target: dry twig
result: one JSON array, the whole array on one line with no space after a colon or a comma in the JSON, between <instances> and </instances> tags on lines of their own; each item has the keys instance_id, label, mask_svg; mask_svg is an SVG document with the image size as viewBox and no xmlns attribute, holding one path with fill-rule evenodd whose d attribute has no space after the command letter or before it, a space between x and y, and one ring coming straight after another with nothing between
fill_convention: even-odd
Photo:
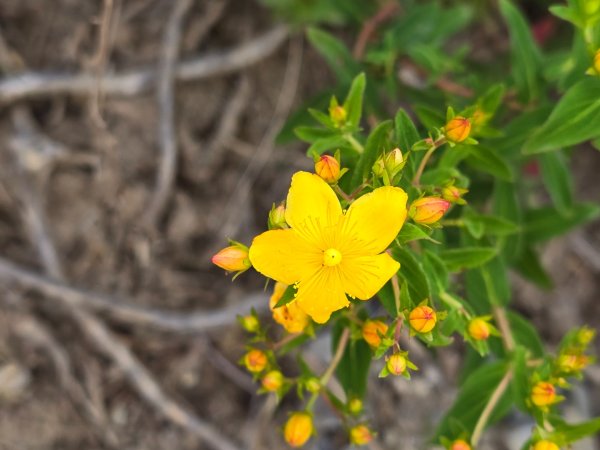
<instances>
[{"instance_id":1,"label":"dry twig","mask_svg":"<svg viewBox=\"0 0 600 450\"><path fill-rule=\"evenodd\" d=\"M187 81L203 79L233 72L256 63L271 55L286 39L288 35L288 29L283 26L278 26L270 31L236 48L220 53L202 56L177 65L174 76L179 81ZM86 73L78 74L59 74L32 72L25 72L19 75L9 77L0 81L0 105L27 98L54 95L88 95L97 82L95 75ZM150 90L155 84L157 76L155 68L146 68L118 74L108 74L102 77L102 88L105 96L134 96Z\"/></svg>"}]
</instances>

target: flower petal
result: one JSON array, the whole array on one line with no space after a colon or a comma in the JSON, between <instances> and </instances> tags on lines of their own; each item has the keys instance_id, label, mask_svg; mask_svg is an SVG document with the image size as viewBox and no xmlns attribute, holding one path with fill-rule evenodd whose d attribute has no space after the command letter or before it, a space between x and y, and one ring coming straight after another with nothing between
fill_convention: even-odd
<instances>
[{"instance_id":1,"label":"flower petal","mask_svg":"<svg viewBox=\"0 0 600 450\"><path fill-rule=\"evenodd\" d=\"M346 307L349 303L344 291L341 281L339 268L334 268L324 267L307 280L303 281L299 284L296 299L297 305L317 323L323 323L327 322L333 312Z\"/></svg>"},{"instance_id":2,"label":"flower petal","mask_svg":"<svg viewBox=\"0 0 600 450\"><path fill-rule=\"evenodd\" d=\"M386 253L373 256L362 256L349 258L345 258L340 265L340 272L343 286L346 293L353 297L363 300L367 300L375 295L383 286L400 268L400 264L393 259Z\"/></svg>"},{"instance_id":3,"label":"flower petal","mask_svg":"<svg viewBox=\"0 0 600 450\"><path fill-rule=\"evenodd\" d=\"M341 246L340 250L344 256L351 255L372 255L380 253L387 248L397 235L406 219L407 211L406 207L407 195L403 189L396 187L380 187L356 200L350 207L345 215L340 238Z\"/></svg>"},{"instance_id":4,"label":"flower petal","mask_svg":"<svg viewBox=\"0 0 600 450\"><path fill-rule=\"evenodd\" d=\"M263 275L289 285L308 278L321 268L323 259L322 251L304 240L292 229L274 230L265 232L255 237L249 251L249 258L254 268Z\"/></svg>"},{"instance_id":5,"label":"flower petal","mask_svg":"<svg viewBox=\"0 0 600 450\"><path fill-rule=\"evenodd\" d=\"M287 198L285 215L287 223L307 240L324 249L331 245L331 237L342 216L342 210L338 199L330 186L317 175L306 172L297 172L292 178L291 186Z\"/></svg>"}]
</instances>

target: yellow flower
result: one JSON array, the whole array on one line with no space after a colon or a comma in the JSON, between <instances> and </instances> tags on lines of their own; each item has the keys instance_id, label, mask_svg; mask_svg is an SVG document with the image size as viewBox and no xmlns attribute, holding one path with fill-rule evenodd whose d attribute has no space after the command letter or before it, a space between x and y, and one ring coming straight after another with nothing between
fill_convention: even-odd
<instances>
[{"instance_id":1,"label":"yellow flower","mask_svg":"<svg viewBox=\"0 0 600 450\"><path fill-rule=\"evenodd\" d=\"M273 293L270 299L270 306L274 320L285 328L288 333L298 333L303 331L308 324L309 319L306 313L298 306L296 301L293 301L287 304L277 308L274 307L281 298L288 285L278 282L275 284Z\"/></svg>"},{"instance_id":2,"label":"yellow flower","mask_svg":"<svg viewBox=\"0 0 600 450\"><path fill-rule=\"evenodd\" d=\"M345 214L331 187L317 175L299 171L293 177L286 204L286 220L291 229L268 231L256 237L251 246L249 256L255 269L266 276L288 285L295 284L298 289L295 300L298 306L318 323L325 323L333 312L346 307L349 303L346 295L368 301L398 270L400 265L386 253L382 253L397 235L405 220L407 195L402 189L395 187L381 187L353 202Z\"/></svg>"},{"instance_id":3,"label":"yellow flower","mask_svg":"<svg viewBox=\"0 0 600 450\"><path fill-rule=\"evenodd\" d=\"M546 440L540 440L533 446L533 450L560 450L558 446L553 442Z\"/></svg>"},{"instance_id":4,"label":"yellow flower","mask_svg":"<svg viewBox=\"0 0 600 450\"><path fill-rule=\"evenodd\" d=\"M381 340L380 335L385 335L388 330L388 326L383 322L379 320L372 320L368 319L370 320L366 320L362 327L361 331L363 339L372 347L375 348L379 347Z\"/></svg>"},{"instance_id":5,"label":"yellow flower","mask_svg":"<svg viewBox=\"0 0 600 450\"><path fill-rule=\"evenodd\" d=\"M295 412L290 417L286 423L284 429L284 437L287 443L292 447L301 447L311 436L313 432L313 424L311 416L307 413L303 412Z\"/></svg>"}]
</instances>

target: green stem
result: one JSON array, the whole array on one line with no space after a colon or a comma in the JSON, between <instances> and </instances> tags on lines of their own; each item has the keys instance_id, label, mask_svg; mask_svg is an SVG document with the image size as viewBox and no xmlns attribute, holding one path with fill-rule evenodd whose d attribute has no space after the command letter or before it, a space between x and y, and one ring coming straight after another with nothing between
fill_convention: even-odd
<instances>
[{"instance_id":1,"label":"green stem","mask_svg":"<svg viewBox=\"0 0 600 450\"><path fill-rule=\"evenodd\" d=\"M363 146L359 141L355 139L353 135L349 134L345 134L344 137L353 148L360 154L364 153L364 148Z\"/></svg>"},{"instance_id":2,"label":"green stem","mask_svg":"<svg viewBox=\"0 0 600 450\"><path fill-rule=\"evenodd\" d=\"M441 137L441 138L431 144L431 146L421 161L416 173L413 179L412 184L415 186L419 186L421 177L428 162L435 150L447 142L445 137Z\"/></svg>"}]
</instances>

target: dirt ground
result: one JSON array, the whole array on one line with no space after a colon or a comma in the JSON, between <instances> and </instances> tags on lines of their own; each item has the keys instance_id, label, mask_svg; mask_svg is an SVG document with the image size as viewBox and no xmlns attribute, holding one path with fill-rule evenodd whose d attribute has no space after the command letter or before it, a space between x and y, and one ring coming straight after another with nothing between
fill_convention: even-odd
<instances>
[{"instance_id":1,"label":"dirt ground","mask_svg":"<svg viewBox=\"0 0 600 450\"><path fill-rule=\"evenodd\" d=\"M279 427L295 404L288 399L275 410L272 399L255 395L250 378L235 365L243 351L243 336L228 310L212 323L196 325L183 332L152 324L127 309L176 312L178 320L203 316L212 322L212 312L266 300L259 277L249 274L233 282L210 264L210 257L230 237L245 242L264 229L270 204L284 197L291 172L312 166L301 145L273 146L273 138L284 118L304 100L332 84L333 78L320 58L300 37L287 39L282 32L259 46L264 52L256 61L172 84L168 69L169 23L181 31L179 56L182 61L220 54L253 42L278 25L256 1L168 1L1 0L0 5L0 71L7 80L32 72L47 74L45 80L67 79L67 87L29 97L3 97L0 83L0 449L207 449L205 424L242 449L283 449ZM570 326L584 323L600 327L600 224L596 223L549 244L543 260L555 278L557 289L544 293L515 278L516 308L534 320L552 346ZM377 448L422 449L436 420L451 403L455 391L447 382L456 380L463 348L459 344L438 353L436 361L426 350L415 348L416 362L423 370L409 383L404 380L372 380L369 407L374 427L379 430ZM573 154L577 198L590 201L600 200L600 153L588 147ZM600 414L600 369L596 366L589 369L581 390L567 402L574 418ZM169 164L161 118L169 117L169 104L174 105L173 135L177 143L176 170L161 204L158 175ZM511 450L530 426L513 415L487 437L487 448ZM327 409L318 408L320 433L311 445L320 449L344 448L344 430ZM96 79L147 67L166 89L166 96L158 95L155 82L128 91L126 84L104 85ZM326 335L309 346L310 359L317 367L330 356ZM89 74L93 80L80 89L71 74ZM86 300L77 302L77 292L63 286L85 290ZM183 18L177 28L177 6ZM581 449L596 449L591 441Z\"/></svg>"}]
</instances>

